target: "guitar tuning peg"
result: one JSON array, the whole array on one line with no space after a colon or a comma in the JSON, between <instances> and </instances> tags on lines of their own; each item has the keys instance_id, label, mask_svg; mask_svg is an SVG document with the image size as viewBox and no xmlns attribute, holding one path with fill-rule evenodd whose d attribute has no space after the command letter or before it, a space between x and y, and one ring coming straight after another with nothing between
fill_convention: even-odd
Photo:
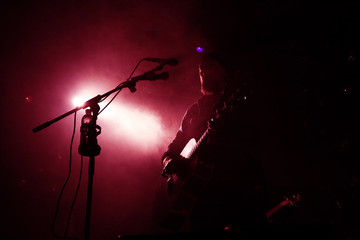
<instances>
[{"instance_id":1,"label":"guitar tuning peg","mask_svg":"<svg viewBox=\"0 0 360 240\"><path fill-rule=\"evenodd\" d=\"M210 127L214 124L215 120L214 118L211 118L208 122L207 124L210 129L212 128Z\"/></svg>"}]
</instances>

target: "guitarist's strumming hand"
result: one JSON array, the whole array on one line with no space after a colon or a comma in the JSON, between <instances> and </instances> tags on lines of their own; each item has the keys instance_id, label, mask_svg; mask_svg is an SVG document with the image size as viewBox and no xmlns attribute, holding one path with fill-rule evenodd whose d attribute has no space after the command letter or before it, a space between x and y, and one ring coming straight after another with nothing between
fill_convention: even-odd
<instances>
[{"instance_id":1,"label":"guitarist's strumming hand","mask_svg":"<svg viewBox=\"0 0 360 240\"><path fill-rule=\"evenodd\" d=\"M185 158L181 156L180 156L176 158L171 158L173 157L166 156L163 161L163 167L162 176L166 178L167 178L174 174L178 175L178 177L183 178L188 174L189 174L188 161L189 160Z\"/></svg>"},{"instance_id":2,"label":"guitarist's strumming hand","mask_svg":"<svg viewBox=\"0 0 360 240\"><path fill-rule=\"evenodd\" d=\"M167 179L168 185L168 194L172 196L174 183L179 179L183 180L187 177L186 176L190 174L189 164L188 163L188 159L181 156L174 158L167 156L166 156L163 161L163 165L162 176Z\"/></svg>"}]
</instances>

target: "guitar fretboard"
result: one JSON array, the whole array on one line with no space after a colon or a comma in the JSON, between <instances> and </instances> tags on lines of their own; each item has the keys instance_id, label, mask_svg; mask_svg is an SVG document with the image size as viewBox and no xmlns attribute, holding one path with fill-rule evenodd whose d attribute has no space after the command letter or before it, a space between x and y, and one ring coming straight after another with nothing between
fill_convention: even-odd
<instances>
[{"instance_id":1,"label":"guitar fretboard","mask_svg":"<svg viewBox=\"0 0 360 240\"><path fill-rule=\"evenodd\" d=\"M209 136L211 128L209 126L197 142L193 149L191 151L189 155L189 159L192 159L196 154L201 145L206 141Z\"/></svg>"}]
</instances>

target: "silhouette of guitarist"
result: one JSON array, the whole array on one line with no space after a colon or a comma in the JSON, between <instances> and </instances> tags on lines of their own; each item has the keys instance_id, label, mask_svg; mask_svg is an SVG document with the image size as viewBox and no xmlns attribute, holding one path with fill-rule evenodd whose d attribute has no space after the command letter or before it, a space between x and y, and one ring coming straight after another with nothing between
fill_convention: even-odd
<instances>
[{"instance_id":1,"label":"silhouette of guitarist","mask_svg":"<svg viewBox=\"0 0 360 240\"><path fill-rule=\"evenodd\" d=\"M263 198L264 189L261 166L256 155L256 142L258 138L258 127L252 116L253 107L251 103L251 96L245 94L240 96L242 103L236 107L229 105L229 98L234 91L227 80L228 76L218 58L214 55L209 54L202 57L199 66L199 72L202 96L187 110L182 120L181 126L175 137L162 157L163 169L162 175L168 179L168 189L170 195L174 194L176 182L180 180L181 184L179 197L175 201L172 216L164 221L168 228L175 230L179 228L185 219L189 217L191 231L222 231L230 228L234 230L250 227L259 227L266 222ZM196 148L196 160L185 158L179 155L191 138L200 143L202 147ZM222 114L223 109L233 111L223 119Z\"/></svg>"}]
</instances>

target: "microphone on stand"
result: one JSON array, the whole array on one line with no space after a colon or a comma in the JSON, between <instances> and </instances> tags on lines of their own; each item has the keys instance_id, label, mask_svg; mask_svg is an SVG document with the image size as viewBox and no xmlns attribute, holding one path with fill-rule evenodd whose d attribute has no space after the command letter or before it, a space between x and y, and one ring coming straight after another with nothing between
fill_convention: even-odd
<instances>
[{"instance_id":1,"label":"microphone on stand","mask_svg":"<svg viewBox=\"0 0 360 240\"><path fill-rule=\"evenodd\" d=\"M150 76L143 80L148 80L152 81L159 80L167 80L169 78L169 74L166 72L161 72L163 73L156 74L152 76Z\"/></svg>"},{"instance_id":2,"label":"microphone on stand","mask_svg":"<svg viewBox=\"0 0 360 240\"><path fill-rule=\"evenodd\" d=\"M173 58L168 59L158 58L145 58L144 60L146 61L158 63L163 66L166 65L173 66L177 66L178 64L178 60Z\"/></svg>"},{"instance_id":3,"label":"microphone on stand","mask_svg":"<svg viewBox=\"0 0 360 240\"><path fill-rule=\"evenodd\" d=\"M130 79L131 81L148 80L152 81L159 80L167 80L169 78L169 74L167 72L163 72L158 74L155 74L154 71L150 71L138 76L136 76Z\"/></svg>"},{"instance_id":4,"label":"microphone on stand","mask_svg":"<svg viewBox=\"0 0 360 240\"><path fill-rule=\"evenodd\" d=\"M155 74L155 70L151 70L141 75L133 77L123 83L122 84L123 87L128 87L131 92L135 92L136 90L135 86L136 82L142 80L146 80L155 81L160 79L163 80L167 80L169 76L170 75L166 72L164 72L157 74Z\"/></svg>"}]
</instances>

